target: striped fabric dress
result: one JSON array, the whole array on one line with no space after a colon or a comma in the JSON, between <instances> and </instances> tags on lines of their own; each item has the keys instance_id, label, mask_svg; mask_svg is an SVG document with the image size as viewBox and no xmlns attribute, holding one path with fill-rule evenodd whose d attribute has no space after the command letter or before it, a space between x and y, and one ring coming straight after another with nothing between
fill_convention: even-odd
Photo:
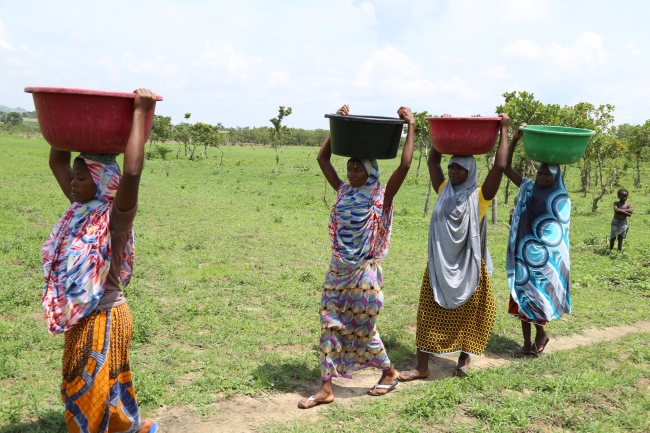
<instances>
[{"instance_id":1,"label":"striped fabric dress","mask_svg":"<svg viewBox=\"0 0 650 433\"><path fill-rule=\"evenodd\" d=\"M571 312L569 238L571 204L559 166L548 166L554 177L553 183L545 188L539 187L536 182L526 178L522 179L511 226L507 256L507 274L510 293L509 313L521 320L538 325L545 325L550 321Z\"/></svg>"},{"instance_id":2,"label":"striped fabric dress","mask_svg":"<svg viewBox=\"0 0 650 433\"><path fill-rule=\"evenodd\" d=\"M331 212L329 228L332 250L331 262L322 287L323 291L320 309L321 335L320 341L321 353L320 360L322 381L341 376L351 378L352 371L367 367L389 369L391 364L380 336L376 328L376 320L384 304L382 268L379 264L387 254L392 222L392 209L383 209L384 188L379 184L377 163L373 160L363 160L369 176L367 182L361 188L354 188L345 182L340 186L335 204Z\"/></svg>"}]
</instances>

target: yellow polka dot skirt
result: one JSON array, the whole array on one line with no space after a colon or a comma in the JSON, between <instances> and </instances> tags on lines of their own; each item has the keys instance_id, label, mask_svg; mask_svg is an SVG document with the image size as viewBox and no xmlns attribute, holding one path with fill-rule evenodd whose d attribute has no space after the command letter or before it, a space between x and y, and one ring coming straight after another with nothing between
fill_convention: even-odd
<instances>
[{"instance_id":1,"label":"yellow polka dot skirt","mask_svg":"<svg viewBox=\"0 0 650 433\"><path fill-rule=\"evenodd\" d=\"M416 342L419 350L434 354L445 354L463 352L479 357L484 351L495 319L496 309L496 304L487 270L484 262L482 261L479 284L471 298L463 305L454 309L446 309L436 303L430 283L428 265L425 271L421 291L417 319Z\"/></svg>"}]
</instances>

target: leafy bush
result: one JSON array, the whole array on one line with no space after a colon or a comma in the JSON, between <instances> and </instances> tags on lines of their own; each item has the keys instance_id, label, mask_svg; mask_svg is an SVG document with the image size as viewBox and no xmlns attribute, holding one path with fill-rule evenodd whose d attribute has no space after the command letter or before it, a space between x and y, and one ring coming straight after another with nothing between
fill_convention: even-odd
<instances>
[{"instance_id":1,"label":"leafy bush","mask_svg":"<svg viewBox=\"0 0 650 433\"><path fill-rule=\"evenodd\" d=\"M166 160L168 155L173 152L173 151L174 150L167 146L163 145L156 145L155 148L155 152L160 156L162 160Z\"/></svg>"}]
</instances>

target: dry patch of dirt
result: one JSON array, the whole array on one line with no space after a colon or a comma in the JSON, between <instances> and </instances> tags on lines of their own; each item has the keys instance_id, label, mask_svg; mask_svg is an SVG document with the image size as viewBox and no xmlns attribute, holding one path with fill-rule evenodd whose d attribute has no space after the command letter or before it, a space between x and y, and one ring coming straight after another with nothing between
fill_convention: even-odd
<instances>
[{"instance_id":1,"label":"dry patch of dirt","mask_svg":"<svg viewBox=\"0 0 650 433\"><path fill-rule=\"evenodd\" d=\"M251 432L268 422L296 419L316 421L324 406L320 406L309 410L301 410L296 405L301 399L316 393L320 386L320 380L309 383L304 383L293 392L287 393L267 394L253 397L241 396L222 400L214 404L220 413L205 420L182 405L161 407L154 416L160 427L160 433L182 433L190 431L194 433ZM633 325L588 330L581 334L570 337L552 338L546 347L545 352L550 352L572 349L582 345L587 345L602 341L610 341L631 333L650 332L650 322L640 322ZM353 380L338 378L333 380L337 404L351 406L355 398L373 398L365 396L367 390L373 386L380 376L379 372L372 370L363 370L356 373ZM394 392L409 386L415 386L419 383L451 377L458 355L432 356L429 363L430 376L426 380L407 383L400 383ZM481 357L472 359L472 369L479 369L501 366L514 361L509 354L501 355L487 352ZM268 345L267 350L297 350L306 346L302 345L281 346ZM650 394L650 377L637 380L637 386ZM536 425L542 431L552 431L554 426ZM457 418L454 423L466 424L470 421ZM174 343L180 346L187 346L180 343ZM524 389L523 394L531 392Z\"/></svg>"},{"instance_id":2,"label":"dry patch of dirt","mask_svg":"<svg viewBox=\"0 0 650 433\"><path fill-rule=\"evenodd\" d=\"M636 387L643 392L649 395L650 395L650 378L639 378L636 383Z\"/></svg>"},{"instance_id":3,"label":"dry patch of dirt","mask_svg":"<svg viewBox=\"0 0 650 433\"><path fill-rule=\"evenodd\" d=\"M199 377L204 373L201 372L189 372L180 376L176 379L176 383L177 385L190 383Z\"/></svg>"},{"instance_id":4,"label":"dry patch of dirt","mask_svg":"<svg viewBox=\"0 0 650 433\"><path fill-rule=\"evenodd\" d=\"M404 327L404 329L410 333L415 334L416 332L417 326L417 322L415 322L411 324Z\"/></svg>"}]
</instances>

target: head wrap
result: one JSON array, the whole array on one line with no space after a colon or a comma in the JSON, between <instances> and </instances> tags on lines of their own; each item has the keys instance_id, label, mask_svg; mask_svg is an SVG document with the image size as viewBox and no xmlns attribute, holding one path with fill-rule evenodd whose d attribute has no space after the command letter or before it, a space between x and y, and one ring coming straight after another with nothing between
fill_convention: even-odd
<instances>
[{"instance_id":1,"label":"head wrap","mask_svg":"<svg viewBox=\"0 0 650 433\"><path fill-rule=\"evenodd\" d=\"M385 213L383 207L383 202L385 187L380 186L377 160L363 159L362 162L368 174L368 178L362 187L355 188L344 182L339 189L335 205L331 211L329 229L333 254L333 258L348 266L358 266L362 261L372 259L376 262L381 262L387 253L390 240L390 234L392 223L392 207Z\"/></svg>"},{"instance_id":2,"label":"head wrap","mask_svg":"<svg viewBox=\"0 0 650 433\"><path fill-rule=\"evenodd\" d=\"M42 248L42 256L45 281L42 299L42 304L45 309L49 332L54 334L64 332L86 317L97 305L103 296L105 282L111 263L111 252L109 211L117 190L121 176L119 167L115 161L115 155L108 156L104 155L83 154L79 156L85 161L97 190L95 197L87 203L74 202L68 209L55 226ZM124 251L120 277L124 286L128 285L131 276L134 256L133 234L132 233Z\"/></svg>"},{"instance_id":3,"label":"head wrap","mask_svg":"<svg viewBox=\"0 0 650 433\"><path fill-rule=\"evenodd\" d=\"M560 170L560 169L559 165L550 165L545 163L541 163L539 167L538 166L538 170L543 167L544 167L548 168L552 175L554 180L556 179L557 175L557 174Z\"/></svg>"},{"instance_id":4,"label":"head wrap","mask_svg":"<svg viewBox=\"0 0 650 433\"><path fill-rule=\"evenodd\" d=\"M453 309L464 304L472 296L478 285L482 258L489 262L489 254L486 247L486 230L481 230L476 169L476 159L472 156L453 156L448 164L457 163L468 171L467 179L459 185L452 185L449 181L443 186L433 211L429 231L429 277L435 300L442 308Z\"/></svg>"},{"instance_id":5,"label":"head wrap","mask_svg":"<svg viewBox=\"0 0 650 433\"><path fill-rule=\"evenodd\" d=\"M543 164L539 167L547 166L554 176L552 184L543 188L534 181L526 178L522 179L513 214L507 253L507 274L511 297L518 306L519 317L531 322L547 322L571 311L570 282L569 235L571 204L559 166Z\"/></svg>"}]
</instances>

